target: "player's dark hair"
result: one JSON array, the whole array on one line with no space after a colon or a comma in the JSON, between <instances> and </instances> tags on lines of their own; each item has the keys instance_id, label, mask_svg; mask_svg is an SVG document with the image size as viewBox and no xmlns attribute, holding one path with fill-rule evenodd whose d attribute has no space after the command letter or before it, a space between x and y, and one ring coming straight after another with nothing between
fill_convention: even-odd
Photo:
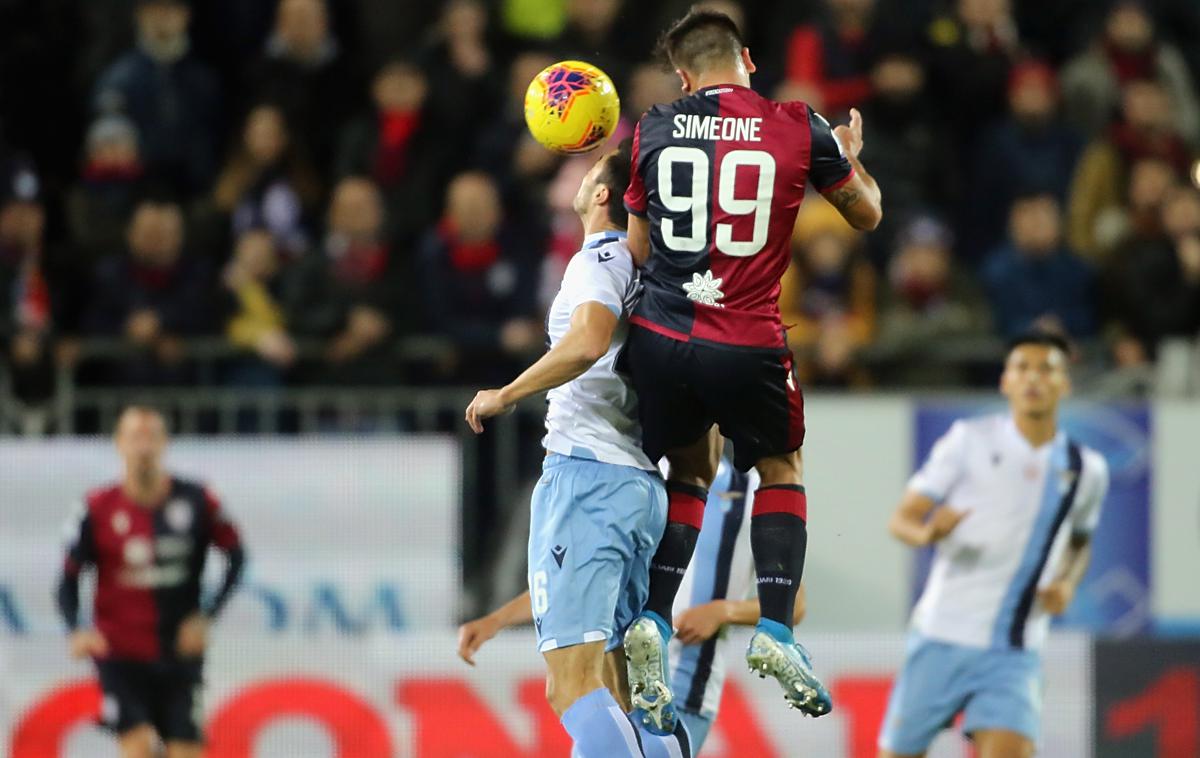
<instances>
[{"instance_id":1,"label":"player's dark hair","mask_svg":"<svg viewBox=\"0 0 1200 758\"><path fill-rule=\"evenodd\" d=\"M1045 330L1034 330L1017 335L1008 341L1006 349L1006 355L1010 354L1020 346L1031 345L1055 348L1061 351L1065 357L1070 358L1072 352L1070 343L1065 335L1056 332Z\"/></svg>"},{"instance_id":2,"label":"player's dark hair","mask_svg":"<svg viewBox=\"0 0 1200 758\"><path fill-rule=\"evenodd\" d=\"M628 227L628 213L624 205L623 196L631 180L632 138L625 138L618 146L615 152L611 153L605 158L603 170L598 174L597 183L609 189L610 198L607 208L610 221L622 229Z\"/></svg>"},{"instance_id":3,"label":"player's dark hair","mask_svg":"<svg viewBox=\"0 0 1200 758\"><path fill-rule=\"evenodd\" d=\"M726 65L738 57L745 46L743 37L735 22L726 14L709 10L692 10L669 27L660 37L657 48L660 56L670 63L671 67L693 71L702 71Z\"/></svg>"}]
</instances>

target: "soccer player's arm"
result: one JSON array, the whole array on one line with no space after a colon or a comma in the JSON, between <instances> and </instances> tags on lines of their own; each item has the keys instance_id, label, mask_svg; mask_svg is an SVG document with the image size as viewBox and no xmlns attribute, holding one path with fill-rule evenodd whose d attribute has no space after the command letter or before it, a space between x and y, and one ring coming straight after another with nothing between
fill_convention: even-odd
<instances>
[{"instance_id":1,"label":"soccer player's arm","mask_svg":"<svg viewBox=\"0 0 1200 758\"><path fill-rule=\"evenodd\" d=\"M635 263L639 268L645 265L650 256L650 228L647 216L648 206L646 187L639 168L641 123L638 124L633 137L630 182L623 199L625 207L629 214L627 232L627 243Z\"/></svg>"},{"instance_id":2,"label":"soccer player's arm","mask_svg":"<svg viewBox=\"0 0 1200 758\"><path fill-rule=\"evenodd\" d=\"M856 108L851 110L850 126L839 126L835 131L820 114L809 108L808 113L811 137L809 177L813 185L853 228L863 231L875 230L882 219L882 204L880 188L858 158L863 145L861 116Z\"/></svg>"},{"instance_id":3,"label":"soccer player's arm","mask_svg":"<svg viewBox=\"0 0 1200 758\"><path fill-rule=\"evenodd\" d=\"M1094 474L1079 486L1088 488L1081 494L1076 512L1072 514L1070 541L1053 579L1038 591L1039 604L1052 615L1061 615L1069 606L1080 583L1090 563L1091 553L1091 537L1098 523L1102 504L1109 488L1109 476L1106 462L1098 454L1094 454Z\"/></svg>"},{"instance_id":4,"label":"soccer player's arm","mask_svg":"<svg viewBox=\"0 0 1200 758\"><path fill-rule=\"evenodd\" d=\"M475 666L473 656L483 645L501 630L518 624L531 622L533 618L530 593L525 591L484 617L467 622L459 628L458 641L458 656L469 665Z\"/></svg>"},{"instance_id":5,"label":"soccer player's arm","mask_svg":"<svg viewBox=\"0 0 1200 758\"><path fill-rule=\"evenodd\" d=\"M80 501L72 512L65 528L67 547L63 570L56 590L56 603L61 617L70 634L70 651L73 658L102 657L108 654L108 643L98 630L81 628L79 617L79 581L81 573L87 565L96 563L96 553L91 518L86 501Z\"/></svg>"},{"instance_id":6,"label":"soccer player's arm","mask_svg":"<svg viewBox=\"0 0 1200 758\"><path fill-rule=\"evenodd\" d=\"M523 399L562 385L580 376L605 355L609 348L623 310L624 292L628 284L616 269L621 263L616 257L601 261L596 256L577 256L568 266L562 286L575 304L567 333L544 355L509 384L497 390L484 390L478 393L466 410L465 419L475 433L482 433L484 419L505 412Z\"/></svg>"},{"instance_id":7,"label":"soccer player's arm","mask_svg":"<svg viewBox=\"0 0 1200 758\"><path fill-rule=\"evenodd\" d=\"M889 531L895 538L912 547L923 547L937 542L952 532L968 512L956 510L944 504L962 474L966 429L962 422L956 422L935 445L927 461L913 476L904 495L892 514L888 524Z\"/></svg>"},{"instance_id":8,"label":"soccer player's arm","mask_svg":"<svg viewBox=\"0 0 1200 758\"><path fill-rule=\"evenodd\" d=\"M240 583L244 570L246 555L238 529L222 507L217 497L210 490L205 490L204 498L210 525L210 538L212 546L223 552L226 557L226 568L220 585L217 591L202 609L202 614L209 620L216 618L226 605Z\"/></svg>"}]
</instances>

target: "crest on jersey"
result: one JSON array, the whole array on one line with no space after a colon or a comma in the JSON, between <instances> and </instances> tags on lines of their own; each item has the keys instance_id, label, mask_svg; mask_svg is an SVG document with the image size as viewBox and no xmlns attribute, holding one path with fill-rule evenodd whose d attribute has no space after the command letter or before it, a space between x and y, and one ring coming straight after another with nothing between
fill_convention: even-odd
<instances>
[{"instance_id":1,"label":"crest on jersey","mask_svg":"<svg viewBox=\"0 0 1200 758\"><path fill-rule=\"evenodd\" d=\"M182 499L174 499L166 507L164 513L164 519L173 531L180 532L186 531L192 526L193 516L192 510L188 502Z\"/></svg>"},{"instance_id":2,"label":"crest on jersey","mask_svg":"<svg viewBox=\"0 0 1200 758\"><path fill-rule=\"evenodd\" d=\"M683 283L682 287L688 299L706 305L716 307L725 307L718 302L725 296L720 287L723 282L723 278L714 278L712 270L708 270L702 275L698 273L693 273L692 281Z\"/></svg>"},{"instance_id":3,"label":"crest on jersey","mask_svg":"<svg viewBox=\"0 0 1200 758\"><path fill-rule=\"evenodd\" d=\"M122 536L128 533L131 527L131 522L129 514L123 510L117 510L112 517L111 524L114 532L118 535Z\"/></svg>"}]
</instances>

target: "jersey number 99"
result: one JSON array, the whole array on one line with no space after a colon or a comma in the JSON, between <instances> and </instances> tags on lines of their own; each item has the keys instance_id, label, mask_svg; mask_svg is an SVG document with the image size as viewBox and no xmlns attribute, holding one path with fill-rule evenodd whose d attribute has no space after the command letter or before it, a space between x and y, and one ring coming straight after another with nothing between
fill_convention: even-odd
<instances>
[{"instance_id":1,"label":"jersey number 99","mask_svg":"<svg viewBox=\"0 0 1200 758\"><path fill-rule=\"evenodd\" d=\"M736 216L754 215L752 237L748 240L733 240L733 224L719 223L715 225L716 249L730 257L748 257L757 254L766 246L777 164L771 154L760 150L733 150L726 154L718 167L717 204L724 213ZM664 218L661 227L663 241L668 248L683 252L698 252L708 247L708 200L711 183L710 162L707 152L695 147L670 146L662 150L658 162L658 186L661 202L670 212L691 214L690 234L678 235L676 219ZM743 167L759 168L756 196L752 199L735 197L735 186L738 169ZM690 186L676 187L673 182L674 166L687 163L691 169Z\"/></svg>"}]
</instances>

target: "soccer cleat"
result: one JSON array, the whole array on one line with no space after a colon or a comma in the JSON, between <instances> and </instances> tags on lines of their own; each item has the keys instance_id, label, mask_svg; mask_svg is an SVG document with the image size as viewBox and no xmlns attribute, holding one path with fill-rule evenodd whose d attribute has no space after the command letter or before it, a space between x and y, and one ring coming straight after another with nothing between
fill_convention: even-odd
<instances>
[{"instance_id":1,"label":"soccer cleat","mask_svg":"<svg viewBox=\"0 0 1200 758\"><path fill-rule=\"evenodd\" d=\"M669 735L674 732L677 721L672 694L668 685L666 641L662 637L658 626L653 619L642 616L635 620L625 633L624 642L633 715L649 730L656 734Z\"/></svg>"},{"instance_id":2,"label":"soccer cleat","mask_svg":"<svg viewBox=\"0 0 1200 758\"><path fill-rule=\"evenodd\" d=\"M790 707L798 709L807 715L818 717L829 713L833 707L830 693L814 673L807 651L798 643L786 644L759 630L751 638L745 658L751 672L756 673L762 678L769 675L775 678L784 690L784 695Z\"/></svg>"}]
</instances>

